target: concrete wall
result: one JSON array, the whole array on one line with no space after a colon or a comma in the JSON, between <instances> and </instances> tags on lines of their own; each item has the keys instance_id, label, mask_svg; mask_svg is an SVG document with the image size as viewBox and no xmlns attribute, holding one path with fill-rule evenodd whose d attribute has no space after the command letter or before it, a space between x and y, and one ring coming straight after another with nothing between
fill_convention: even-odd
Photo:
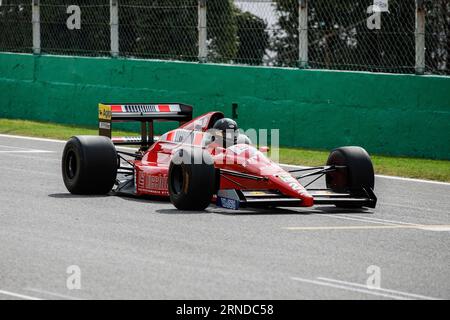
<instances>
[{"instance_id":1,"label":"concrete wall","mask_svg":"<svg viewBox=\"0 0 450 320\"><path fill-rule=\"evenodd\" d=\"M82 125L97 125L97 102L182 102L193 105L196 115L212 110L221 110L231 117L231 103L238 103L238 120L242 128L280 128L281 145L325 149L346 145L361 145L372 153L450 159L450 77L381 74L232 66L189 63L99 58L93 58L0 54L0 117L30 119Z\"/></svg>"}]
</instances>

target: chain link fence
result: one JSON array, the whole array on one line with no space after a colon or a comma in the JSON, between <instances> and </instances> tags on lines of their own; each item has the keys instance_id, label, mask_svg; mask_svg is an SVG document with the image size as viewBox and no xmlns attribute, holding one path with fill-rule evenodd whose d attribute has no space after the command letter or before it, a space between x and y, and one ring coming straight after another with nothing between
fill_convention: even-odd
<instances>
[{"instance_id":1,"label":"chain link fence","mask_svg":"<svg viewBox=\"0 0 450 320\"><path fill-rule=\"evenodd\" d=\"M237 53L234 62L242 64L271 66L275 65L277 53L272 48L275 37L281 30L278 24L278 19L275 13L275 2L267 0L252 1L246 0L234 0L235 10L235 15L237 30Z\"/></svg>"},{"instance_id":2,"label":"chain link fence","mask_svg":"<svg viewBox=\"0 0 450 320\"><path fill-rule=\"evenodd\" d=\"M418 73L418 64L424 64L425 73L450 75L450 0L226 0L0 0L0 51L15 52L96 56L118 56L135 58L207 62L263 66L292 67L398 73ZM421 31L416 27L417 3L424 4L425 29L421 51ZM375 1L388 4L388 11L379 12L372 6Z\"/></svg>"},{"instance_id":3,"label":"chain link fence","mask_svg":"<svg viewBox=\"0 0 450 320\"><path fill-rule=\"evenodd\" d=\"M309 25L309 65L313 68L319 68L349 70L362 70L376 72L405 73L415 73L415 0L398 0L389 2L389 12L377 12L375 8L370 9L368 1L340 0L338 5L330 5L331 1L323 0L311 1L308 21Z\"/></svg>"},{"instance_id":4,"label":"chain link fence","mask_svg":"<svg viewBox=\"0 0 450 320\"><path fill-rule=\"evenodd\" d=\"M163 0L156 1L136 0L119 0L119 46L121 55L129 57L171 60L196 61L198 56L197 5L197 0L179 0L175 1Z\"/></svg>"},{"instance_id":5,"label":"chain link fence","mask_svg":"<svg viewBox=\"0 0 450 320\"><path fill-rule=\"evenodd\" d=\"M105 56L109 55L110 49L110 27L109 23L110 5L109 0L40 0L40 18L41 52L49 54L60 54L92 56Z\"/></svg>"},{"instance_id":6,"label":"chain link fence","mask_svg":"<svg viewBox=\"0 0 450 320\"><path fill-rule=\"evenodd\" d=\"M425 62L427 71L433 74L450 75L450 0L426 0L425 5L427 10L426 15L426 22L425 43L426 51Z\"/></svg>"},{"instance_id":7,"label":"chain link fence","mask_svg":"<svg viewBox=\"0 0 450 320\"><path fill-rule=\"evenodd\" d=\"M0 51L16 52L23 53L32 53L32 35L31 18L32 14L31 5L31 1L21 0L12 0L10 1L0 0Z\"/></svg>"}]
</instances>

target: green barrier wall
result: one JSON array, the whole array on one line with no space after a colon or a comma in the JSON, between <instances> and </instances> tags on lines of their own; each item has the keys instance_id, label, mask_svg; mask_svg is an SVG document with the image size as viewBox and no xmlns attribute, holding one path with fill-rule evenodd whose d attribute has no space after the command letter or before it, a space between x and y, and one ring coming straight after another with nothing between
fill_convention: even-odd
<instances>
[{"instance_id":1,"label":"green barrier wall","mask_svg":"<svg viewBox=\"0 0 450 320\"><path fill-rule=\"evenodd\" d=\"M450 77L378 74L252 67L118 59L0 54L0 117L29 119L86 125L97 125L97 103L101 101L110 102L182 102L194 105L196 115L212 110L221 110L231 117L231 103L238 103L238 120L242 128L279 128L281 145L325 149L345 145L361 145L372 153L450 159Z\"/></svg>"}]
</instances>

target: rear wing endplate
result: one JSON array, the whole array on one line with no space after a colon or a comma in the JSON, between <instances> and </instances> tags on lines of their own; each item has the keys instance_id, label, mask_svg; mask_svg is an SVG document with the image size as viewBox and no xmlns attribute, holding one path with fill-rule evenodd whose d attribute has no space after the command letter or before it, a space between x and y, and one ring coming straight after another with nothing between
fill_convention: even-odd
<instances>
[{"instance_id":1,"label":"rear wing endplate","mask_svg":"<svg viewBox=\"0 0 450 320\"><path fill-rule=\"evenodd\" d=\"M113 143L125 145L140 145L144 147L153 144L154 140L154 136L153 121L178 121L181 125L192 120L193 106L179 103L148 103L124 104L100 103L98 107L99 113L99 135L108 137L112 139ZM112 137L112 124L115 122L129 122L127 121L141 122L141 137Z\"/></svg>"}]
</instances>

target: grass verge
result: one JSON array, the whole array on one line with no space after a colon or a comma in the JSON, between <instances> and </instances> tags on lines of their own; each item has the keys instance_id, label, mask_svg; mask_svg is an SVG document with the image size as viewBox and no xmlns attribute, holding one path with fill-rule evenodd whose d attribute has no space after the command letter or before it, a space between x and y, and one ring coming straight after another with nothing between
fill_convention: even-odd
<instances>
[{"instance_id":1,"label":"grass verge","mask_svg":"<svg viewBox=\"0 0 450 320\"><path fill-rule=\"evenodd\" d=\"M400 157L394 157L378 155L372 155L372 160L377 174L390 175L439 181L450 182L450 161ZM49 138L66 140L74 135L97 135L99 131L95 128L85 127L21 120L0 119L0 134L5 134L29 136ZM310 150L298 148L280 148L279 155L281 163L310 166L323 165L326 161L329 153L328 151ZM117 131L114 135L121 136L133 135L133 133Z\"/></svg>"}]
</instances>

